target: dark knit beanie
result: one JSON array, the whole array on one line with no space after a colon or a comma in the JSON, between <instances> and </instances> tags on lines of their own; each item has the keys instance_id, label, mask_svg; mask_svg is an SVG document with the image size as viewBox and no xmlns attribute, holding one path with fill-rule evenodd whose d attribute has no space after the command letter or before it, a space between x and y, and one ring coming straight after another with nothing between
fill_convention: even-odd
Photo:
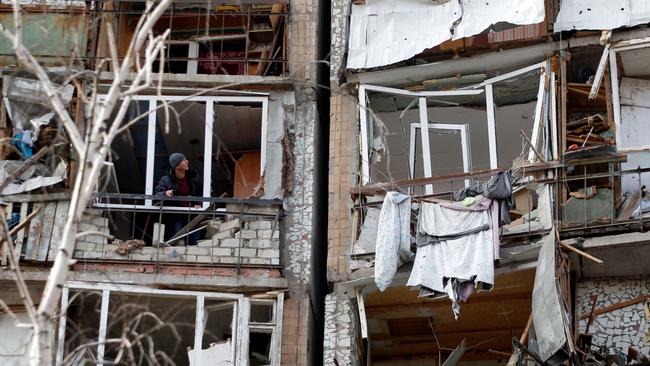
<instances>
[{"instance_id":1,"label":"dark knit beanie","mask_svg":"<svg viewBox=\"0 0 650 366\"><path fill-rule=\"evenodd\" d=\"M186 158L184 154L180 153L172 153L169 157L169 161L170 165L172 168L176 168L183 160L186 160Z\"/></svg>"}]
</instances>

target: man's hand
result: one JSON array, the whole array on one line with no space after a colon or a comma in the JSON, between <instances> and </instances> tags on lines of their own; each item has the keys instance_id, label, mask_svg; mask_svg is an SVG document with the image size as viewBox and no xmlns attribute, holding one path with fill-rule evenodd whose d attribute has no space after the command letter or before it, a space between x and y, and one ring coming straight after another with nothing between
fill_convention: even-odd
<instances>
[{"instance_id":1,"label":"man's hand","mask_svg":"<svg viewBox=\"0 0 650 366\"><path fill-rule=\"evenodd\" d=\"M168 197L172 197L173 195L173 190L168 190L164 192L164 195Z\"/></svg>"}]
</instances>

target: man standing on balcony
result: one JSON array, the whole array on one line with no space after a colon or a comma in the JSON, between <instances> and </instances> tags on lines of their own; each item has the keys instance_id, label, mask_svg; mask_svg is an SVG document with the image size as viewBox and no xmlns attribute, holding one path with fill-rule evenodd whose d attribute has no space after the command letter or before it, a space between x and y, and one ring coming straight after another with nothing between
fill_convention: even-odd
<instances>
[{"instance_id":1,"label":"man standing on balcony","mask_svg":"<svg viewBox=\"0 0 650 366\"><path fill-rule=\"evenodd\" d=\"M169 157L169 161L171 168L168 174L162 177L155 189L155 194L161 194L167 197L185 196L202 197L202 186L200 178L196 172L190 169L189 162L183 153L172 153ZM180 230L189 223L190 219L189 215L181 214L169 214L169 224L175 237ZM201 206L188 201L168 201L166 205L198 208ZM199 238L200 231L197 231L187 236L187 245L195 245Z\"/></svg>"}]
</instances>

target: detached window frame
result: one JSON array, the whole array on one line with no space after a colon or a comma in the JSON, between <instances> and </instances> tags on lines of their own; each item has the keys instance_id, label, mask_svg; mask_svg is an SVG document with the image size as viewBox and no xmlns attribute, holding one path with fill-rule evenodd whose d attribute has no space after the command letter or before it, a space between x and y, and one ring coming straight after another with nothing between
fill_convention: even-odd
<instances>
[{"instance_id":1,"label":"detached window frame","mask_svg":"<svg viewBox=\"0 0 650 366\"><path fill-rule=\"evenodd\" d=\"M463 171L466 173L471 172L472 168L472 160L470 136L469 124L428 123L428 131L435 130L452 131L460 134L463 165ZM415 172L416 138L419 129L421 134L422 126L417 123L412 123L410 131L409 156L409 175L410 179L415 179ZM469 179L465 180L465 185L469 186L470 183Z\"/></svg>"},{"instance_id":2,"label":"detached window frame","mask_svg":"<svg viewBox=\"0 0 650 366\"><path fill-rule=\"evenodd\" d=\"M83 282L79 281L68 281L64 286L61 298L61 314L67 314L67 310L70 290L101 292L102 299L100 313L99 331L97 342L97 359L103 361L106 347L105 343L107 331L109 307L111 292L176 298L196 298L196 309L194 343L193 350L201 350L203 341L205 300L233 301L232 337L231 342L231 361L233 366L249 366L249 331L263 328L273 334L271 353L271 366L280 366L281 356L281 340L284 297L284 293L280 292L273 298L262 300L252 299L241 294L157 289L134 285ZM251 323L250 320L251 303L260 302L273 303L274 322L269 324ZM58 342L56 356L56 365L62 364L64 357L64 351L67 316L61 316L58 326ZM193 352L193 364L198 365L197 358L200 352Z\"/></svg>"},{"instance_id":3,"label":"detached window frame","mask_svg":"<svg viewBox=\"0 0 650 366\"><path fill-rule=\"evenodd\" d=\"M145 185L145 195L153 195L154 185L158 182L154 182L155 144L157 121L157 114L156 110L159 101L176 102L200 102L205 103L204 157L212 156L212 133L215 122L218 123L214 115L214 105L221 103L261 103L262 112L261 116L260 167L260 176L264 175L266 165L268 116L269 98L267 94L255 96L196 96L190 97L186 96L170 95L157 96L153 95L139 95L131 97L131 102L149 101L149 113L147 117L148 123L146 172ZM153 205L153 200L147 198L142 205L111 203L93 203L95 208L109 208L150 209L155 207L164 211L204 211L210 204L205 201L200 208L189 207L174 207L170 206L158 207ZM205 158L203 165L203 198L211 197L212 169L212 159ZM99 95L98 101L103 102L106 95Z\"/></svg>"},{"instance_id":4,"label":"detached window frame","mask_svg":"<svg viewBox=\"0 0 650 366\"><path fill-rule=\"evenodd\" d=\"M615 125L616 129L615 133L617 143L617 151L625 152L650 151L650 145L620 147L618 146L623 140L621 135L622 131L621 100L620 102L620 87L617 54L619 52L634 50L644 48L650 48L650 37L644 37L646 38L634 39L627 41L622 41L611 45L609 49L609 66L611 82L612 104Z\"/></svg>"},{"instance_id":5,"label":"detached window frame","mask_svg":"<svg viewBox=\"0 0 650 366\"><path fill-rule=\"evenodd\" d=\"M544 121L542 117L547 114L551 119L551 133L554 139L557 137L557 129L555 121L555 108L554 87L547 88L554 85L555 74L550 67L549 59L511 72L488 79L470 89L465 89L446 91L432 91L414 92L409 90L366 84L360 84L358 89L359 109L359 118L361 134L361 184L365 185L370 183L370 143L371 127L369 123L367 91L381 92L387 94L418 98L420 129L428 129L428 117L427 98L434 97L469 96L485 94L489 152L490 169L498 169L498 161L495 110L493 88L494 84L504 81L535 70L540 70L540 80L534 116L534 122L531 140L537 147L541 140ZM428 134L421 134L422 154L425 178L432 177L429 138ZM552 150L554 159L558 158L557 144L553 143ZM536 157L531 148L528 155L528 160L533 162ZM433 194L433 188L428 184L425 188L425 194Z\"/></svg>"}]
</instances>

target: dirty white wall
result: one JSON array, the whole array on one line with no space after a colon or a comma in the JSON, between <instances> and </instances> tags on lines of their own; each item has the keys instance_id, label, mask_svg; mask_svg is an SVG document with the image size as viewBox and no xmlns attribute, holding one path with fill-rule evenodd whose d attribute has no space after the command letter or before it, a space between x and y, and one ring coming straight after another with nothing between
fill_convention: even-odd
<instances>
[{"instance_id":1,"label":"dirty white wall","mask_svg":"<svg viewBox=\"0 0 650 366\"><path fill-rule=\"evenodd\" d=\"M511 105L497 108L496 113L498 157L499 167L507 168L512 166L512 160L520 153L522 148L520 134L521 129L530 133L532 128L535 103L531 103ZM437 107L428 109L429 120L434 123L469 124L472 155L472 170L489 169L489 158L486 111L482 108L454 107ZM386 140L390 159L383 157L381 162L372 167L373 181L389 181L388 164L390 164L390 172L393 180L408 179L408 150L404 150L400 129L399 112L377 114L388 130ZM462 158L460 146L460 135L443 135L435 136L431 135L430 141L433 175L444 175L462 172ZM416 160L421 163L416 165L416 176L423 176L420 138L418 133L416 144ZM414 108L407 112L403 120L406 126L419 121L418 109ZM408 149L410 126L406 131L406 141Z\"/></svg>"},{"instance_id":2,"label":"dirty white wall","mask_svg":"<svg viewBox=\"0 0 650 366\"><path fill-rule=\"evenodd\" d=\"M612 29L624 26L631 26L646 23L650 21L650 3L644 0L619 0L615 1L607 0L563 0L560 9L554 25L555 32L577 29L576 30L586 29L593 30Z\"/></svg>"},{"instance_id":3,"label":"dirty white wall","mask_svg":"<svg viewBox=\"0 0 650 366\"><path fill-rule=\"evenodd\" d=\"M622 149L640 147L649 145L648 136L649 131L647 122L650 118L650 81L641 79L623 77L620 83L621 125L621 129L617 143L617 148ZM629 152L627 162L622 163L622 170L631 170L639 167L643 168L650 167L650 152L646 151ZM623 176L622 181L622 188L624 192L631 192L639 189L639 175L633 174ZM650 189L650 174L646 173L640 175L641 181L641 185L645 185ZM635 63L631 61L624 64L627 74L627 65L632 70Z\"/></svg>"},{"instance_id":4,"label":"dirty white wall","mask_svg":"<svg viewBox=\"0 0 650 366\"><path fill-rule=\"evenodd\" d=\"M350 16L350 33L347 66L351 69L361 69L393 64L400 61L408 59L424 50L438 45L449 39L459 39L481 33L492 25L502 22L519 25L540 23L545 19L544 0L519 1L509 0L476 1L470 0L454 0L443 2L438 2L427 0L368 0L362 5L352 5Z\"/></svg>"},{"instance_id":5,"label":"dirty white wall","mask_svg":"<svg viewBox=\"0 0 650 366\"><path fill-rule=\"evenodd\" d=\"M27 356L26 358L31 330L27 328L21 328L17 327L17 322L28 324L29 320L27 313L16 313L17 320L5 313L0 315L0 333L2 341L0 344L0 365L7 366L20 366L29 364L29 360Z\"/></svg>"},{"instance_id":6,"label":"dirty white wall","mask_svg":"<svg viewBox=\"0 0 650 366\"><path fill-rule=\"evenodd\" d=\"M627 355L628 346L635 346L647 355L650 351L650 344L644 341L644 336L649 330L650 320L646 319L643 309L644 304L640 303L607 313L596 316L589 330L594 336L592 343L596 345L603 345L615 347ZM576 306L578 314L589 313L592 304L591 295L598 295L596 309L622 302L650 293L650 278L635 278L623 279L611 278L578 282L576 290ZM580 330L584 331L586 324L586 319L579 322Z\"/></svg>"}]
</instances>

